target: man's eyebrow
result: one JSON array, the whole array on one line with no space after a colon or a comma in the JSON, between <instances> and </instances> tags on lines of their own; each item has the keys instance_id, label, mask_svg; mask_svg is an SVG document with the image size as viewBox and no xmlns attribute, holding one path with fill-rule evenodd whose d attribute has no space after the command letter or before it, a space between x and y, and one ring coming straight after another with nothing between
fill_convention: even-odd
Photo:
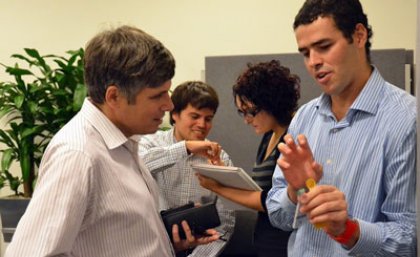
<instances>
[{"instance_id":1,"label":"man's eyebrow","mask_svg":"<svg viewBox=\"0 0 420 257\"><path fill-rule=\"evenodd\" d=\"M303 52L307 50L307 48L305 47L299 47L298 50L298 52L302 53Z\"/></svg>"},{"instance_id":2,"label":"man's eyebrow","mask_svg":"<svg viewBox=\"0 0 420 257\"><path fill-rule=\"evenodd\" d=\"M190 111L190 115L194 115L208 117L214 117L215 115L214 114L208 115L201 115L200 113L192 111L191 113Z\"/></svg>"},{"instance_id":3,"label":"man's eyebrow","mask_svg":"<svg viewBox=\"0 0 420 257\"><path fill-rule=\"evenodd\" d=\"M151 95L151 98L154 98L159 97L165 94L167 91L163 90L164 91L156 92L155 94Z\"/></svg>"},{"instance_id":4,"label":"man's eyebrow","mask_svg":"<svg viewBox=\"0 0 420 257\"><path fill-rule=\"evenodd\" d=\"M316 41L310 44L309 47L315 47L320 45L326 42L328 42L331 40L327 39L323 39ZM298 50L300 52L306 51L309 48L307 47L299 47Z\"/></svg>"}]
</instances>

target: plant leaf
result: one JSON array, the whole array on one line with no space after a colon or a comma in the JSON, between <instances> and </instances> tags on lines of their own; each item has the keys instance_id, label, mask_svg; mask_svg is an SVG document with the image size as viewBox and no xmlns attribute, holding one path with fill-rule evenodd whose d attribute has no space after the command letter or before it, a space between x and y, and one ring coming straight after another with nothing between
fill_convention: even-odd
<instances>
[{"instance_id":1,"label":"plant leaf","mask_svg":"<svg viewBox=\"0 0 420 257\"><path fill-rule=\"evenodd\" d=\"M27 62L31 65L35 64L35 62L34 62L28 58L20 54L13 54L11 57L23 60Z\"/></svg>"},{"instance_id":2,"label":"plant leaf","mask_svg":"<svg viewBox=\"0 0 420 257\"><path fill-rule=\"evenodd\" d=\"M0 119L7 115L11 114L14 110L14 108L10 106L4 106L0 108Z\"/></svg>"},{"instance_id":3,"label":"plant leaf","mask_svg":"<svg viewBox=\"0 0 420 257\"><path fill-rule=\"evenodd\" d=\"M0 176L0 188L3 188L5 186L5 182L4 184L5 181L4 177Z\"/></svg>"},{"instance_id":4,"label":"plant leaf","mask_svg":"<svg viewBox=\"0 0 420 257\"><path fill-rule=\"evenodd\" d=\"M28 104L29 109L31 113L36 114L38 110L38 104L32 101L31 100Z\"/></svg>"},{"instance_id":5,"label":"plant leaf","mask_svg":"<svg viewBox=\"0 0 420 257\"><path fill-rule=\"evenodd\" d=\"M13 149L9 149L11 148L4 150L2 156L1 166L2 170L9 170L10 167L13 160Z\"/></svg>"},{"instance_id":6,"label":"plant leaf","mask_svg":"<svg viewBox=\"0 0 420 257\"><path fill-rule=\"evenodd\" d=\"M80 110L83 104L84 99L86 98L87 92L87 88L86 86L81 84L77 84L74 94L73 103L73 111L75 111L76 112Z\"/></svg>"},{"instance_id":7,"label":"plant leaf","mask_svg":"<svg viewBox=\"0 0 420 257\"><path fill-rule=\"evenodd\" d=\"M42 128L44 127L35 125L34 127L26 128L24 128L22 132L21 137L23 139L27 137L35 135L44 129Z\"/></svg>"},{"instance_id":8,"label":"plant leaf","mask_svg":"<svg viewBox=\"0 0 420 257\"><path fill-rule=\"evenodd\" d=\"M17 76L28 75L32 75L34 74L30 71L26 69L24 69L17 67L7 67L5 71L11 75Z\"/></svg>"},{"instance_id":9,"label":"plant leaf","mask_svg":"<svg viewBox=\"0 0 420 257\"><path fill-rule=\"evenodd\" d=\"M0 63L0 68L3 67L15 80L11 82L0 82L0 117L7 118L7 127L0 129L0 142L6 146L0 152L2 164L0 172L0 178L7 179L7 183L18 194L18 189L23 182L34 185L32 179L36 178L36 169L39 165L43 152L55 133L79 111L87 94L87 90L84 85L83 72L83 48L65 53L70 54L68 58L57 55L41 55L36 49L24 48L25 54L16 54L12 56L25 64L29 64L29 68L21 68L18 63L8 66ZM16 178L7 171L14 159L20 162L21 174ZM25 187L25 195L31 194L32 188ZM0 188L2 183L0 179Z\"/></svg>"},{"instance_id":10,"label":"plant leaf","mask_svg":"<svg viewBox=\"0 0 420 257\"><path fill-rule=\"evenodd\" d=\"M14 102L17 108L19 109L21 108L24 101L24 95L17 95L14 100Z\"/></svg>"},{"instance_id":11,"label":"plant leaf","mask_svg":"<svg viewBox=\"0 0 420 257\"><path fill-rule=\"evenodd\" d=\"M0 142L1 142L12 148L16 146L14 144L13 142L13 138L7 134L4 130L0 130ZM12 129L10 133L13 133Z\"/></svg>"},{"instance_id":12,"label":"plant leaf","mask_svg":"<svg viewBox=\"0 0 420 257\"><path fill-rule=\"evenodd\" d=\"M36 49L26 48L24 48L25 52L30 56L34 58L38 61L39 66L44 73L45 74L50 71L51 71L51 69L46 63L44 59L39 53Z\"/></svg>"},{"instance_id":13,"label":"plant leaf","mask_svg":"<svg viewBox=\"0 0 420 257\"><path fill-rule=\"evenodd\" d=\"M31 163L29 153L29 146L24 146L21 153L19 157L20 167L21 165L22 177L23 181L25 182L29 180L31 169Z\"/></svg>"}]
</instances>

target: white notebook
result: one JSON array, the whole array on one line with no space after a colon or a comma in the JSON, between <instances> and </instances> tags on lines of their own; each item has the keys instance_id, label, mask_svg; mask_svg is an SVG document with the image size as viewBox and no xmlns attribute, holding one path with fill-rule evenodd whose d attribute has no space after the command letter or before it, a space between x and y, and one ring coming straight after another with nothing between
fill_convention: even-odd
<instances>
[{"instance_id":1,"label":"white notebook","mask_svg":"<svg viewBox=\"0 0 420 257\"><path fill-rule=\"evenodd\" d=\"M217 181L221 184L226 186L231 187L248 190L263 191L255 182L242 168L229 166L220 166L208 164L191 164L191 167L197 172L207 177L209 177Z\"/></svg>"}]
</instances>

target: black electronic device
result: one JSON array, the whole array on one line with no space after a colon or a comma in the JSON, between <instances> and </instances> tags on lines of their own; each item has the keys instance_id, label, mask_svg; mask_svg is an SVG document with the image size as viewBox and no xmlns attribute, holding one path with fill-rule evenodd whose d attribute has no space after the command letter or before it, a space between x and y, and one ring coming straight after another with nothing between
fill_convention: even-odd
<instances>
[{"instance_id":1,"label":"black electronic device","mask_svg":"<svg viewBox=\"0 0 420 257\"><path fill-rule=\"evenodd\" d=\"M215 202L204 204L200 206L195 206L193 202L189 202L188 204L167 210L161 211L161 216L168 234L172 240L172 228L173 224L177 224L179 229L179 234L181 239L186 239L186 236L181 224L184 219L188 224L194 236L201 236L205 235L205 230L216 227L220 225L220 219L217 211Z\"/></svg>"}]
</instances>

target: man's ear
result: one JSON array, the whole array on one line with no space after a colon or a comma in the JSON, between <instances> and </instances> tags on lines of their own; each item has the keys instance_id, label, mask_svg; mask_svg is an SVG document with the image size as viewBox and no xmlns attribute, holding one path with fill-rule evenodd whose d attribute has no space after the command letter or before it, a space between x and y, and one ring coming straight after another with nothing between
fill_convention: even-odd
<instances>
[{"instance_id":1,"label":"man's ear","mask_svg":"<svg viewBox=\"0 0 420 257\"><path fill-rule=\"evenodd\" d=\"M118 107L120 104L123 97L118 87L114 85L110 85L107 89L105 95L105 103L112 108L118 108Z\"/></svg>"},{"instance_id":2,"label":"man's ear","mask_svg":"<svg viewBox=\"0 0 420 257\"><path fill-rule=\"evenodd\" d=\"M174 121L174 125L178 119L179 121L179 113L175 112L173 112L170 114L172 119Z\"/></svg>"},{"instance_id":3,"label":"man's ear","mask_svg":"<svg viewBox=\"0 0 420 257\"><path fill-rule=\"evenodd\" d=\"M363 24L359 23L358 23L355 28L355 30L353 34L354 43L359 47L363 47L364 48L367 41L368 36L368 32L366 27Z\"/></svg>"}]
</instances>

